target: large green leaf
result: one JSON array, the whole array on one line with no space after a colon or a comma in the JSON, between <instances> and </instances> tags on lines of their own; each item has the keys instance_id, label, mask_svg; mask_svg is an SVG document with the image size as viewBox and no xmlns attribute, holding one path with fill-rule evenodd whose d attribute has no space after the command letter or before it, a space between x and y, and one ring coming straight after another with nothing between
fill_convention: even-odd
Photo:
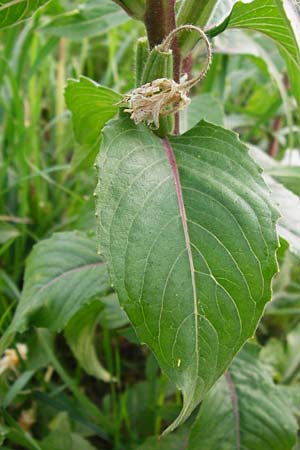
<instances>
[{"instance_id":1,"label":"large green leaf","mask_svg":"<svg viewBox=\"0 0 300 450\"><path fill-rule=\"evenodd\" d=\"M125 12L120 9L112 0L87 0L87 1L79 5L73 11L59 15L53 19L46 25L42 29L43 31L55 36L65 37L73 40L77 40L81 41L84 38L103 34L127 21L128 17Z\"/></svg>"},{"instance_id":2,"label":"large green leaf","mask_svg":"<svg viewBox=\"0 0 300 450\"><path fill-rule=\"evenodd\" d=\"M236 353L253 333L266 303L271 298L270 284L277 267L275 254L278 244L274 224L278 216L269 199L269 195L258 168L234 133L203 121L183 135L161 140L143 125L136 127L128 117L110 122L105 128L98 163L99 183L96 191L100 249L108 261L112 279L120 301L136 330L138 337L152 349L164 371L183 393L184 401L182 412L171 429L186 419L205 393L225 370Z\"/></svg>"},{"instance_id":3,"label":"large green leaf","mask_svg":"<svg viewBox=\"0 0 300 450\"><path fill-rule=\"evenodd\" d=\"M297 424L292 412L292 406L283 388L274 384L268 367L258 361L253 349L249 346L240 353L225 376L220 379L202 403L199 414L192 429L188 450L199 450L199 445L206 450L291 450L295 443L297 431Z\"/></svg>"},{"instance_id":4,"label":"large green leaf","mask_svg":"<svg viewBox=\"0 0 300 450\"><path fill-rule=\"evenodd\" d=\"M0 4L0 28L4 28L8 26L14 25L27 18L31 16L37 9L46 4L50 0L2 0Z\"/></svg>"},{"instance_id":5,"label":"large green leaf","mask_svg":"<svg viewBox=\"0 0 300 450\"><path fill-rule=\"evenodd\" d=\"M260 0L255 0L250 3L239 2L234 5L229 22L228 27L233 28L242 28L259 31L273 40L276 44L286 63L289 77L293 93L300 106L300 57L299 38L296 33L299 33L300 21L299 16L291 0L266 0L263 2Z\"/></svg>"},{"instance_id":6,"label":"large green leaf","mask_svg":"<svg viewBox=\"0 0 300 450\"><path fill-rule=\"evenodd\" d=\"M116 115L118 108L115 104L122 99L120 94L108 88L102 86L87 77L81 76L79 80L69 79L65 91L65 98L68 109L72 112L72 116L74 132L76 139L81 145L75 155L74 161L75 165L93 162L99 149L100 138L101 130L107 121Z\"/></svg>"},{"instance_id":7,"label":"large green leaf","mask_svg":"<svg viewBox=\"0 0 300 450\"><path fill-rule=\"evenodd\" d=\"M96 253L94 240L78 232L65 232L55 234L50 238L39 243L35 246L27 261L25 275L24 286L21 299L12 322L6 333L0 342L0 349L6 346L8 337L17 332L23 332L31 325L48 328L55 331L59 331L63 329L74 314L88 301L96 295L105 295L110 291L110 287L106 267L103 261Z\"/></svg>"}]
</instances>

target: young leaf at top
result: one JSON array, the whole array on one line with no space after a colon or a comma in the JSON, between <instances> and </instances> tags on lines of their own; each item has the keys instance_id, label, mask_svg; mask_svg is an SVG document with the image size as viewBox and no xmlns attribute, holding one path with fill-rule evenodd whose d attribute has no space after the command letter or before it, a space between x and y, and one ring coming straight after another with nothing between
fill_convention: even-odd
<instances>
[{"instance_id":1,"label":"young leaf at top","mask_svg":"<svg viewBox=\"0 0 300 450\"><path fill-rule=\"evenodd\" d=\"M247 150L234 133L203 121L183 135L160 140L145 125L136 126L128 117L110 122L104 129L100 154L98 159L99 181L96 191L100 249L108 262L112 280L121 303L129 317L140 340L151 348L164 371L183 393L183 410L170 429L174 429L188 417L207 391L227 368L234 356L255 330L266 303L271 298L271 280L277 270L276 253L278 241L274 225L279 215L271 203L269 192L264 183L258 167L249 156Z\"/></svg>"},{"instance_id":2,"label":"young leaf at top","mask_svg":"<svg viewBox=\"0 0 300 450\"><path fill-rule=\"evenodd\" d=\"M65 98L68 109L72 112L72 117L74 132L76 140L82 145L75 154L73 164L77 165L80 164L93 163L98 152L101 134L101 130L107 121L116 115L118 108L115 104L122 99L121 95L110 89L102 86L87 77L81 76L79 80L69 79L65 91Z\"/></svg>"},{"instance_id":3,"label":"young leaf at top","mask_svg":"<svg viewBox=\"0 0 300 450\"><path fill-rule=\"evenodd\" d=\"M0 353L2 353L10 339L16 332L24 332L30 325L48 328L54 331L61 331L76 312L95 295L105 295L111 290L105 264L96 253L94 240L79 232L64 232L55 234L50 238L40 242L34 248L27 261L25 275L24 286L21 299L12 322L8 329L0 341Z\"/></svg>"},{"instance_id":4,"label":"young leaf at top","mask_svg":"<svg viewBox=\"0 0 300 450\"><path fill-rule=\"evenodd\" d=\"M208 450L284 450L291 450L295 443L297 432L297 424L292 412L292 406L283 387L275 385L272 379L269 366L262 364L255 355L257 348L249 345L236 357L227 374L221 378L208 394L201 406L200 411L192 429L188 447L189 450L198 450L201 442L201 448Z\"/></svg>"},{"instance_id":5,"label":"young leaf at top","mask_svg":"<svg viewBox=\"0 0 300 450\"><path fill-rule=\"evenodd\" d=\"M0 29L10 26L15 25L31 16L34 12L42 6L46 4L50 0L2 0L0 4Z\"/></svg>"}]
</instances>

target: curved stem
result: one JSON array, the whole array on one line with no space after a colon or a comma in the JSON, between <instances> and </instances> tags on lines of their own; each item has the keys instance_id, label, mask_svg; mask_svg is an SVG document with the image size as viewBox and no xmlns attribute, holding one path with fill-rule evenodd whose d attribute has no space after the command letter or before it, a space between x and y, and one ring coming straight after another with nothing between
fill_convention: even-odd
<instances>
[{"instance_id":1,"label":"curved stem","mask_svg":"<svg viewBox=\"0 0 300 450\"><path fill-rule=\"evenodd\" d=\"M211 63L212 57L211 45L206 35L202 29L193 25L183 25L173 30L172 30L159 47L161 51L168 51L170 48L174 39L175 39L177 34L182 31L196 31L201 37L204 41L206 47L207 53L206 63L201 71L197 76L192 79L185 82L180 85L181 88L187 90L191 89L194 85L198 83L205 75Z\"/></svg>"}]
</instances>

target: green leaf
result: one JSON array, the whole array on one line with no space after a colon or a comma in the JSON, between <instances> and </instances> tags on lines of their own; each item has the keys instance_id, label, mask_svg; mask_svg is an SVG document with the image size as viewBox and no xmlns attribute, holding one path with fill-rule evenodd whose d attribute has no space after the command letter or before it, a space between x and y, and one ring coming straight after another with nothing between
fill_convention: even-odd
<instances>
[{"instance_id":1,"label":"green leaf","mask_svg":"<svg viewBox=\"0 0 300 450\"><path fill-rule=\"evenodd\" d=\"M99 149L100 137L101 130L107 121L116 115L119 109L116 103L122 99L121 95L108 88L101 86L87 77L81 76L79 80L69 79L65 91L65 98L68 109L71 111L73 124L74 133L77 140L81 145L76 153L73 161L73 165L89 165L94 162Z\"/></svg>"},{"instance_id":2,"label":"green leaf","mask_svg":"<svg viewBox=\"0 0 300 450\"><path fill-rule=\"evenodd\" d=\"M34 12L42 6L46 4L50 0L2 0L0 4L0 28L4 28L13 25L15 25L31 16Z\"/></svg>"},{"instance_id":3,"label":"green leaf","mask_svg":"<svg viewBox=\"0 0 300 450\"><path fill-rule=\"evenodd\" d=\"M299 16L291 0L265 0L262 4L261 0L255 0L250 3L237 2L233 7L228 26L230 28L242 28L259 31L273 40L277 46L286 63L292 91L299 105L300 105L300 55L299 40L297 34L299 32L300 22Z\"/></svg>"},{"instance_id":4,"label":"green leaf","mask_svg":"<svg viewBox=\"0 0 300 450\"><path fill-rule=\"evenodd\" d=\"M109 372L103 368L98 358L94 340L96 327L99 321L100 314L104 307L100 300L96 299L90 303L83 306L72 318L69 322L65 330L65 337L72 351L79 363L86 373L106 382L112 381L113 378Z\"/></svg>"},{"instance_id":5,"label":"green leaf","mask_svg":"<svg viewBox=\"0 0 300 450\"><path fill-rule=\"evenodd\" d=\"M270 284L277 267L275 254L278 244L274 223L279 215L273 207L258 168L234 133L203 121L183 135L160 140L145 126L135 126L128 117L110 122L105 128L98 162L99 182L97 189L97 213L99 217L99 235L100 249L108 260L111 276L121 303L134 326L140 340L152 349L163 370L183 393L184 401L182 412L171 429L183 422L226 368L246 340L253 334L264 307L271 295Z\"/></svg>"},{"instance_id":6,"label":"green leaf","mask_svg":"<svg viewBox=\"0 0 300 450\"><path fill-rule=\"evenodd\" d=\"M292 413L292 407L283 388L274 384L268 367L260 362L250 346L244 349L234 361L226 375L220 379L204 400L201 406L199 414L192 429L188 449L193 450L199 450L199 442L204 450L263 450L291 450L295 443L297 431L297 424Z\"/></svg>"},{"instance_id":7,"label":"green leaf","mask_svg":"<svg viewBox=\"0 0 300 450\"><path fill-rule=\"evenodd\" d=\"M83 38L101 35L106 33L110 30L120 25L128 20L126 13L110 0L87 0L86 2L81 4L72 11L58 16L53 19L41 29L45 32L52 35L81 41Z\"/></svg>"},{"instance_id":8,"label":"green leaf","mask_svg":"<svg viewBox=\"0 0 300 450\"><path fill-rule=\"evenodd\" d=\"M63 232L55 234L50 238L40 242L34 248L27 261L25 273L24 286L21 299L12 322L6 333L0 341L1 352L8 343L7 338L17 332L23 332L30 326L44 327L56 331L61 331L76 312L94 296L108 294L110 287L106 267L103 261L96 253L94 240L79 232Z\"/></svg>"},{"instance_id":9,"label":"green leaf","mask_svg":"<svg viewBox=\"0 0 300 450\"><path fill-rule=\"evenodd\" d=\"M220 379L204 400L201 406L199 414L192 429L189 443L188 450L198 450L200 441L205 450L235 450L264 450L268 449L279 450L291 450L295 442L297 430L297 424L292 412L292 407L283 388L274 384L268 367L260 362L250 345L244 349L234 361L226 375Z\"/></svg>"}]
</instances>

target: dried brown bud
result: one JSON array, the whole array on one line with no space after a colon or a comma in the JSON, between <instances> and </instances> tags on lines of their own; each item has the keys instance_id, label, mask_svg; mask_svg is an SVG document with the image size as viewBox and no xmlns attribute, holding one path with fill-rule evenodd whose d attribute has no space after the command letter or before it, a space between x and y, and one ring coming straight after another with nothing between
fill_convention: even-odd
<instances>
[{"instance_id":1,"label":"dried brown bud","mask_svg":"<svg viewBox=\"0 0 300 450\"><path fill-rule=\"evenodd\" d=\"M190 102L188 95L186 90L182 89L181 85L172 80L161 78L137 88L130 93L125 95L124 99L118 104L128 104L129 108L124 111L131 113L131 117L135 123L145 122L149 125L152 125L154 129L159 129L159 117L167 115L177 112L186 108Z\"/></svg>"}]
</instances>

